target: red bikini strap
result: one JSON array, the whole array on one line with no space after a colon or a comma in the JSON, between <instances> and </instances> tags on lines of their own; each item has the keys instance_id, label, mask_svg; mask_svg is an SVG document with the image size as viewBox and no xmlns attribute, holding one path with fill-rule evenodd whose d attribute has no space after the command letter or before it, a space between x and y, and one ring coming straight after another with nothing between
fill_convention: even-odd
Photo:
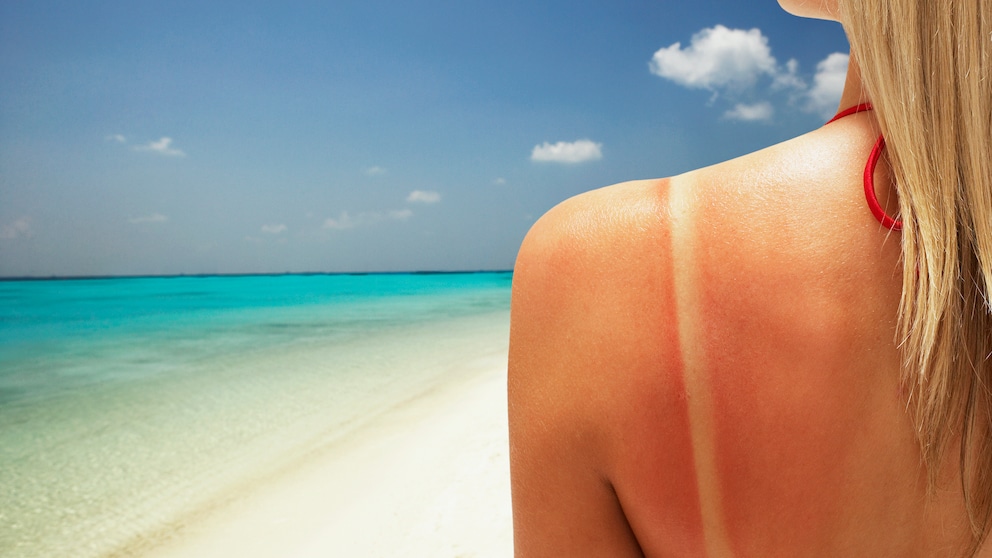
<instances>
[{"instance_id":1,"label":"red bikini strap","mask_svg":"<svg viewBox=\"0 0 992 558\"><path fill-rule=\"evenodd\" d=\"M880 135L871 152L865 167L863 181L866 200L870 210L875 217L884 227L898 231L902 229L902 222L891 217L887 214L878 202L874 187L874 170L885 146L884 136ZM872 110L872 105L868 103L863 103L858 105L842 110L825 124L829 124L844 117L861 112Z\"/></svg>"},{"instance_id":2,"label":"red bikini strap","mask_svg":"<svg viewBox=\"0 0 992 558\"><path fill-rule=\"evenodd\" d=\"M880 134L871 152L865 168L863 181L866 199L870 210L877 220L885 227L891 230L898 231L902 229L902 222L889 216L880 205L877 199L874 187L874 173L878 159L879 159L885 146L885 138Z\"/></svg>"},{"instance_id":3,"label":"red bikini strap","mask_svg":"<svg viewBox=\"0 0 992 558\"><path fill-rule=\"evenodd\" d=\"M863 103L848 108L843 110L838 113L825 124L829 124L835 121L850 115L866 111L869 111L873 109L872 105L869 103Z\"/></svg>"}]
</instances>

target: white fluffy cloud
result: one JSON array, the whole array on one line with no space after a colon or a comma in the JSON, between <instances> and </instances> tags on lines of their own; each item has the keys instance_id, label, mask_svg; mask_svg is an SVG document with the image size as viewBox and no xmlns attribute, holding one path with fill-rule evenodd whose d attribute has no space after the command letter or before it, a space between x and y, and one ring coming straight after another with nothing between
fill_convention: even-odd
<instances>
[{"instance_id":1,"label":"white fluffy cloud","mask_svg":"<svg viewBox=\"0 0 992 558\"><path fill-rule=\"evenodd\" d=\"M414 190L407 196L406 201L413 203L420 203L431 204L439 202L441 198L440 194L435 191L430 191Z\"/></svg>"},{"instance_id":2,"label":"white fluffy cloud","mask_svg":"<svg viewBox=\"0 0 992 558\"><path fill-rule=\"evenodd\" d=\"M531 161L542 162L550 162L572 164L602 159L602 145L587 139L583 139L572 142L559 142L552 144L546 142L533 148L531 156Z\"/></svg>"},{"instance_id":3,"label":"white fluffy cloud","mask_svg":"<svg viewBox=\"0 0 992 558\"><path fill-rule=\"evenodd\" d=\"M753 104L738 104L732 109L725 112L724 117L729 119L745 121L763 121L771 119L774 113L774 109L770 102L761 102Z\"/></svg>"},{"instance_id":4,"label":"white fluffy cloud","mask_svg":"<svg viewBox=\"0 0 992 558\"><path fill-rule=\"evenodd\" d=\"M706 28L694 35L689 46L683 49L678 42L655 52L650 63L650 69L652 73L685 86L713 90L726 87L741 89L753 86L762 75L774 76L778 72L776 59L772 56L767 39L759 29L744 30L727 28L721 24L711 28Z\"/></svg>"},{"instance_id":5,"label":"white fluffy cloud","mask_svg":"<svg viewBox=\"0 0 992 558\"><path fill-rule=\"evenodd\" d=\"M802 91L806 89L808 85L798 75L799 65L798 61L794 59L790 59L783 68L779 69L774 76L772 88L777 90L788 89Z\"/></svg>"},{"instance_id":6,"label":"white fluffy cloud","mask_svg":"<svg viewBox=\"0 0 992 558\"><path fill-rule=\"evenodd\" d=\"M153 141L145 145L135 146L133 149L137 151L144 151L151 152L166 156L179 157L185 156L185 153L181 150L172 147L172 138L168 137L163 137L156 141Z\"/></svg>"},{"instance_id":7,"label":"white fluffy cloud","mask_svg":"<svg viewBox=\"0 0 992 558\"><path fill-rule=\"evenodd\" d=\"M274 224L272 225L263 225L261 228L261 232L269 234L281 234L287 230L287 226L283 224Z\"/></svg>"},{"instance_id":8,"label":"white fluffy cloud","mask_svg":"<svg viewBox=\"0 0 992 558\"><path fill-rule=\"evenodd\" d=\"M120 134L112 134L114 135L109 135L104 138L108 141L112 141L118 143L126 143L127 141L126 137Z\"/></svg>"},{"instance_id":9,"label":"white fluffy cloud","mask_svg":"<svg viewBox=\"0 0 992 558\"><path fill-rule=\"evenodd\" d=\"M168 222L168 217L164 215L158 213L154 213L149 215L129 218L128 222L132 224L159 223L163 223Z\"/></svg>"},{"instance_id":10,"label":"white fluffy cloud","mask_svg":"<svg viewBox=\"0 0 992 558\"><path fill-rule=\"evenodd\" d=\"M379 176L383 175L387 173L387 169L377 166L373 166L365 169L365 174L369 176Z\"/></svg>"},{"instance_id":11,"label":"white fluffy cloud","mask_svg":"<svg viewBox=\"0 0 992 558\"><path fill-rule=\"evenodd\" d=\"M808 108L811 112L815 112L828 119L836 109L845 83L849 60L849 55L840 53L833 53L817 64L817 71L813 80L813 85L808 92Z\"/></svg>"},{"instance_id":12,"label":"white fluffy cloud","mask_svg":"<svg viewBox=\"0 0 992 558\"><path fill-rule=\"evenodd\" d=\"M327 218L323 224L323 228L329 229L340 230L351 229L364 223L363 214L353 217L347 211L343 211L335 218Z\"/></svg>"},{"instance_id":13,"label":"white fluffy cloud","mask_svg":"<svg viewBox=\"0 0 992 558\"><path fill-rule=\"evenodd\" d=\"M385 213L379 212L361 212L354 215L346 211L341 211L337 217L327 218L323 224L323 228L334 230L345 230L365 226L369 226L387 220L395 220L402 221L407 219L413 215L412 211L408 209L386 211Z\"/></svg>"},{"instance_id":14,"label":"white fluffy cloud","mask_svg":"<svg viewBox=\"0 0 992 558\"><path fill-rule=\"evenodd\" d=\"M776 111L768 100L754 101L754 97L781 95L790 104L827 118L836 108L844 85L848 59L848 54L832 53L819 63L811 86L799 75L799 64L794 58L781 65L772 54L768 40L759 29L729 29L721 24L702 30L694 35L686 48L678 42L655 52L649 65L652 73L686 87L712 90L714 101L721 93L736 101L740 97L749 98L755 102L736 103L734 107L724 112L724 118L743 121L763 121L771 119ZM765 88L757 87L763 79L771 82Z\"/></svg>"},{"instance_id":15,"label":"white fluffy cloud","mask_svg":"<svg viewBox=\"0 0 992 558\"><path fill-rule=\"evenodd\" d=\"M0 239L5 240L12 240L20 238L29 238L33 236L33 230L31 224L31 219L28 217L21 217L10 223L0 226Z\"/></svg>"}]
</instances>

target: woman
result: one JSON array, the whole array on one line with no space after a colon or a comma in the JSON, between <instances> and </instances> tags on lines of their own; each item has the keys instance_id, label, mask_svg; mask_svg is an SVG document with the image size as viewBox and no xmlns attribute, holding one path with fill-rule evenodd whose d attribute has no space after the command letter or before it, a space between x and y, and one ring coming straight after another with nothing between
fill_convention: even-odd
<instances>
[{"instance_id":1,"label":"woman","mask_svg":"<svg viewBox=\"0 0 992 558\"><path fill-rule=\"evenodd\" d=\"M992 379L992 165L992 2L984 0L779 0L795 15L840 20L852 41L852 58L840 105L847 115L809 134L739 159L665 180L625 183L580 195L557 206L532 227L518 255L513 291L509 391L515 546L517 556L991 556L992 543L985 544L992 507L992 449L989 426Z\"/></svg>"}]
</instances>

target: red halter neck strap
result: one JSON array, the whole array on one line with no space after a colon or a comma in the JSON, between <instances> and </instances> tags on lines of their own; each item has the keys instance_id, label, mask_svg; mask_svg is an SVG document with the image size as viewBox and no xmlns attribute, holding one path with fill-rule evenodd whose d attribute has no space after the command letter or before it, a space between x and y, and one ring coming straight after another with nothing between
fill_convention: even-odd
<instances>
[{"instance_id":1,"label":"red halter neck strap","mask_svg":"<svg viewBox=\"0 0 992 558\"><path fill-rule=\"evenodd\" d=\"M887 214L878 202L874 187L874 170L885 146L884 136L880 135L871 152L865 167L863 181L866 200L870 210L877 220L886 228L897 231L902 229L902 222L893 218ZM827 122L828 124L850 115L865 111L872 110L872 105L868 103L863 103L858 105L844 109Z\"/></svg>"},{"instance_id":2,"label":"red halter neck strap","mask_svg":"<svg viewBox=\"0 0 992 558\"><path fill-rule=\"evenodd\" d=\"M844 117L861 112L872 110L873 108L870 103L862 103L840 111L825 124L829 124Z\"/></svg>"}]
</instances>

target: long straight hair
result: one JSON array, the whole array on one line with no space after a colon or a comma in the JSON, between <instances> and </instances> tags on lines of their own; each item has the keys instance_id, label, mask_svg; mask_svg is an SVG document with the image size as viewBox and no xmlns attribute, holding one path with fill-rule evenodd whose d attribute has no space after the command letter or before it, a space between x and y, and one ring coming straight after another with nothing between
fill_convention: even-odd
<instances>
[{"instance_id":1,"label":"long straight hair","mask_svg":"<svg viewBox=\"0 0 992 558\"><path fill-rule=\"evenodd\" d=\"M992 305L992 78L992 0L840 0L841 17L884 136L899 195L904 266L898 333L903 360L903 372L931 493L937 488L939 472L948 452L960 448L961 481L973 537L973 553L983 543L992 523Z\"/></svg>"}]
</instances>

